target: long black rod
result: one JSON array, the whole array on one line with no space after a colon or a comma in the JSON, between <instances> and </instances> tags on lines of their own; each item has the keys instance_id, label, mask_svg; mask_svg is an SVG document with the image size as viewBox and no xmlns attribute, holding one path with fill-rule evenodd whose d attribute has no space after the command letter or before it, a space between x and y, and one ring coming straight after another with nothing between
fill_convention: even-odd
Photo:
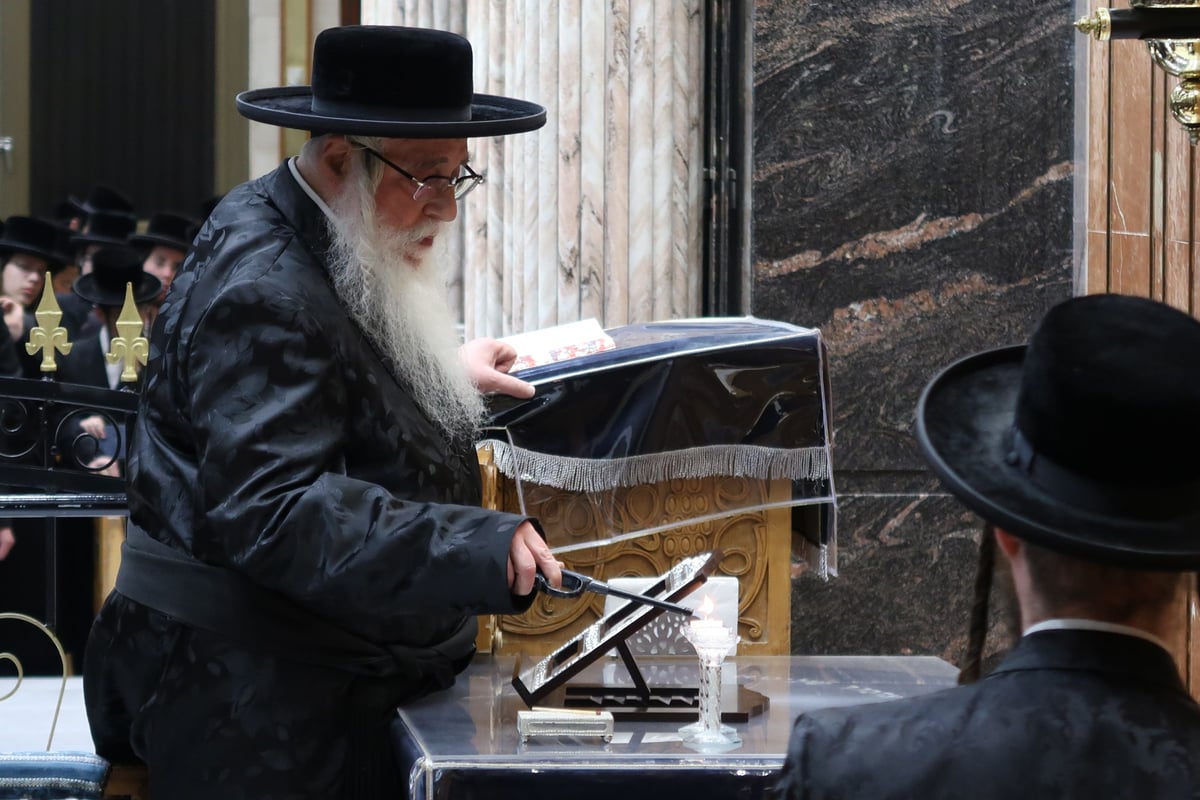
<instances>
[{"instance_id":1,"label":"long black rod","mask_svg":"<svg viewBox=\"0 0 1200 800\"><path fill-rule=\"evenodd\" d=\"M1200 38L1200 7L1193 8L1173 7L1137 7L1109 9L1110 25L1109 39L1193 39Z\"/></svg>"}]
</instances>

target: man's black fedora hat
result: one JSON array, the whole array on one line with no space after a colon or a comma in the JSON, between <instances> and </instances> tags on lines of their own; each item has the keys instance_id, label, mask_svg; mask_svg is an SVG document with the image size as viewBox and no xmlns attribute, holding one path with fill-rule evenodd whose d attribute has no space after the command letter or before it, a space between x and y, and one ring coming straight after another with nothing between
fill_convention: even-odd
<instances>
[{"instance_id":1,"label":"man's black fedora hat","mask_svg":"<svg viewBox=\"0 0 1200 800\"><path fill-rule=\"evenodd\" d=\"M196 233L196 225L194 221L181 215L163 212L155 214L150 218L144 233L129 235L128 244L145 247L164 246L187 252Z\"/></svg>"},{"instance_id":2,"label":"man's black fedora hat","mask_svg":"<svg viewBox=\"0 0 1200 800\"><path fill-rule=\"evenodd\" d=\"M315 41L312 66L312 85L250 90L237 95L237 108L243 116L257 121L315 132L406 138L459 138L503 135L538 129L545 123L545 109L537 104L512 98L473 93L473 51L467 39L446 31L388 26L347 26L323 30Z\"/></svg>"},{"instance_id":3,"label":"man's black fedora hat","mask_svg":"<svg viewBox=\"0 0 1200 800\"><path fill-rule=\"evenodd\" d=\"M93 244L104 245L122 245L126 243L127 238L136 231L136 221L134 217L119 213L98 212L90 215L87 219L84 231L71 237L71 244L77 248Z\"/></svg>"},{"instance_id":4,"label":"man's black fedora hat","mask_svg":"<svg viewBox=\"0 0 1200 800\"><path fill-rule=\"evenodd\" d=\"M134 207L127 197L118 191L106 186L97 186L90 190L85 200L79 201L72 197L70 201L88 215L99 213L118 214L135 217Z\"/></svg>"},{"instance_id":5,"label":"man's black fedora hat","mask_svg":"<svg viewBox=\"0 0 1200 800\"><path fill-rule=\"evenodd\" d=\"M58 225L42 219L20 216L11 216L7 221L0 236L0 252L6 256L13 253L24 253L34 255L47 260L51 267L55 267L66 258L58 246L60 239L60 230Z\"/></svg>"},{"instance_id":6,"label":"man's black fedora hat","mask_svg":"<svg viewBox=\"0 0 1200 800\"><path fill-rule=\"evenodd\" d=\"M945 369L926 386L917 409L917 438L928 462L950 491L984 519L1029 542L1080 557L1130 568L1200 569L1200 320L1152 300L1114 295L1095 295L1069 300L1050 309L1027 345L995 349L962 359Z\"/></svg>"},{"instance_id":7,"label":"man's black fedora hat","mask_svg":"<svg viewBox=\"0 0 1200 800\"><path fill-rule=\"evenodd\" d=\"M157 297L161 289L161 283L157 277L143 271L144 258L140 250L123 245L102 247L92 257L92 272L78 277L72 288L77 295L98 306L120 307L125 303L126 284L132 282L135 303L146 303Z\"/></svg>"}]
</instances>

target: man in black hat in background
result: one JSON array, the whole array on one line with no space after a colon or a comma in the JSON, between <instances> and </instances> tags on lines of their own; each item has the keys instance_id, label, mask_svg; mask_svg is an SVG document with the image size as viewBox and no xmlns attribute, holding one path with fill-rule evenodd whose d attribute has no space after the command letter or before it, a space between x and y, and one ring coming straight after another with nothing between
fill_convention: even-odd
<instances>
[{"instance_id":1,"label":"man in black hat in background","mask_svg":"<svg viewBox=\"0 0 1200 800\"><path fill-rule=\"evenodd\" d=\"M128 240L130 245L140 248L144 254L143 269L161 282L161 290L158 300L160 304L182 264L192 240L197 232L197 227L194 221L183 215L165 212L152 215L145 231L130 236Z\"/></svg>"},{"instance_id":2,"label":"man in black hat in background","mask_svg":"<svg viewBox=\"0 0 1200 800\"><path fill-rule=\"evenodd\" d=\"M1063 302L1048 313L1028 344L976 354L949 367L927 386L917 410L917 435L925 456L949 490L992 525L997 545L1010 564L1024 635L998 666L980 682L913 699L802 714L796 721L778 791L783 798L1192 798L1200 796L1200 709L1188 693L1166 644L1178 631L1188 587L1200 556L1200 321L1148 299L1096 294Z\"/></svg>"},{"instance_id":3,"label":"man in black hat in background","mask_svg":"<svg viewBox=\"0 0 1200 800\"><path fill-rule=\"evenodd\" d=\"M109 364L105 356L110 351L112 341L119 336L116 323L126 300L126 285L132 285L134 301L144 321L161 290L161 280L143 270L144 259L141 250L126 246L108 246L96 251L92 257L92 271L80 277L73 285L73 292L93 309L94 323L88 326L89 332L73 343L71 353L60 361L57 378L60 382L80 384L110 389L120 389L121 361ZM93 434L99 432L89 425L84 429Z\"/></svg>"},{"instance_id":4,"label":"man in black hat in background","mask_svg":"<svg viewBox=\"0 0 1200 800\"><path fill-rule=\"evenodd\" d=\"M17 375L29 367L25 360L24 345L29 330L35 323L33 313L41 297L47 273L66 257L57 249L61 240L59 228L51 222L37 218L14 216L8 219L4 231L0 236L0 311L3 315L8 341L4 343L0 357L0 375Z\"/></svg>"},{"instance_id":5,"label":"man in black hat in background","mask_svg":"<svg viewBox=\"0 0 1200 800\"><path fill-rule=\"evenodd\" d=\"M460 198L480 180L468 166L467 138L531 131L543 125L545 110L530 102L473 94L470 44L454 34L420 29L349 27L323 31L314 45L313 86L250 91L238 96L239 111L252 119L315 132L298 157L227 194L203 226L156 320L130 460L130 528L117 585L94 625L84 669L86 703L97 751L110 759L146 761L152 796L169 798L398 797L404 793L388 734L398 704L450 685L473 655L477 613L521 612L531 603L536 568L558 585L559 565L527 518L480 509L480 478L473 443L483 412L481 390L532 395L532 387L505 373L516 353L493 340L477 341L458 349L439 251Z\"/></svg>"},{"instance_id":6,"label":"man in black hat in background","mask_svg":"<svg viewBox=\"0 0 1200 800\"><path fill-rule=\"evenodd\" d=\"M126 241L136 230L136 218L124 212L96 210L89 213L81 232L70 237L70 243L75 252L75 263L78 268L78 276L72 280L72 285L78 278L91 272L93 255L103 247L124 245ZM70 339L74 340L94 329L97 322L92 314L92 305L77 294L69 291L56 294L56 299L63 314L62 325L67 329Z\"/></svg>"}]
</instances>

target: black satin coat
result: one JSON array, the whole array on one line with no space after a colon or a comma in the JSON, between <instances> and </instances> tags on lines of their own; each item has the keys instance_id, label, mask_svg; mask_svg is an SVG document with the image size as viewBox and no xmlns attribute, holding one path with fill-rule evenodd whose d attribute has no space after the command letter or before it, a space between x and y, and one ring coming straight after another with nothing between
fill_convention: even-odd
<instances>
[{"instance_id":1,"label":"black satin coat","mask_svg":"<svg viewBox=\"0 0 1200 800\"><path fill-rule=\"evenodd\" d=\"M338 301L323 268L328 241L325 217L284 166L231 192L204 225L157 318L130 459L130 518L155 538L211 564L232 568L327 619L373 641L437 648L452 639L460 651L466 614L522 611L530 599L511 596L506 579L507 550L521 517L480 509L479 470L471 443L452 443L429 421ZM99 748L110 746L119 759L122 736L150 767L152 780L179 775L163 797L216 796L276 797L334 795L347 740L339 697L354 679L239 648L206 633L186 629L114 593L93 630L85 674L89 716ZM472 651L446 653L458 665Z\"/></svg>"},{"instance_id":2,"label":"black satin coat","mask_svg":"<svg viewBox=\"0 0 1200 800\"><path fill-rule=\"evenodd\" d=\"M780 797L792 800L826 798L969 798L981 800L1008 798L1200 798L1200 708L1189 696L1168 653L1145 639L1104 632L1057 629L1025 636L996 669L980 682L920 697L841 709L825 709L805 714L796 719L779 788Z\"/></svg>"}]
</instances>

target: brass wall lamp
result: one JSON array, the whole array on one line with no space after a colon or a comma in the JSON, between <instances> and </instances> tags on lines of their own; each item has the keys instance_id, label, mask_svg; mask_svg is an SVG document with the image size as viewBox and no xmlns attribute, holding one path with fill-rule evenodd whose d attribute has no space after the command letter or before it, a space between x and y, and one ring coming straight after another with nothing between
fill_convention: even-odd
<instances>
[{"instance_id":1,"label":"brass wall lamp","mask_svg":"<svg viewBox=\"0 0 1200 800\"><path fill-rule=\"evenodd\" d=\"M1192 146L1200 142L1200 0L1189 2L1154 0L1132 0L1132 7L1125 9L1097 9L1092 16L1079 19L1074 25L1080 32L1094 36L1099 42L1114 39L1137 39L1146 41L1153 61L1166 72L1181 79L1180 83L1172 90L1169 101L1172 115L1187 131Z\"/></svg>"}]
</instances>

